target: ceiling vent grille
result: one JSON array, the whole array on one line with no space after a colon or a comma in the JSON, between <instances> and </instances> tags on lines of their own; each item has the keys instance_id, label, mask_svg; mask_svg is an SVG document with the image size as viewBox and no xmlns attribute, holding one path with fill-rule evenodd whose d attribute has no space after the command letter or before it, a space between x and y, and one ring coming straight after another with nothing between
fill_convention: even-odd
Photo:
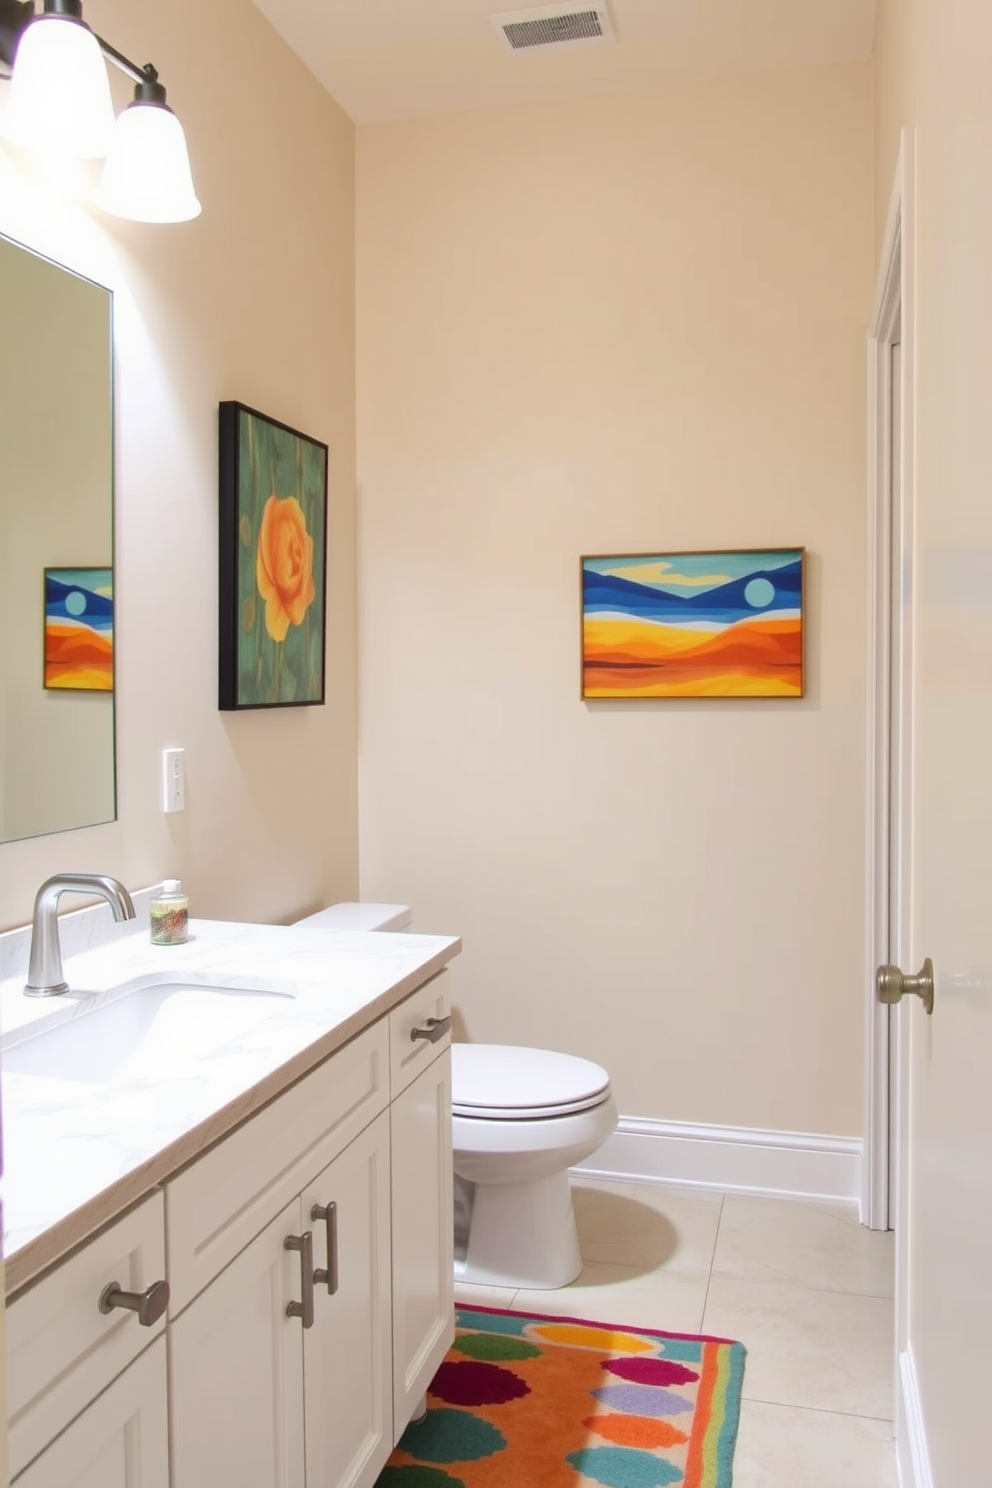
<instances>
[{"instance_id":1,"label":"ceiling vent grille","mask_svg":"<svg viewBox=\"0 0 992 1488\"><path fill-rule=\"evenodd\" d=\"M612 42L615 36L606 4L576 7L575 3L493 14L489 18L509 51L534 50L576 44Z\"/></svg>"}]
</instances>

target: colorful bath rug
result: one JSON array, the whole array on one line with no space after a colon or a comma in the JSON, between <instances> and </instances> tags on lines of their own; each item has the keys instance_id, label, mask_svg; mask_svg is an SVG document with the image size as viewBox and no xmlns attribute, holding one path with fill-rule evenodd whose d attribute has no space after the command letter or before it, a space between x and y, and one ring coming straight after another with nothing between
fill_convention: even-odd
<instances>
[{"instance_id":1,"label":"colorful bath rug","mask_svg":"<svg viewBox=\"0 0 992 1488\"><path fill-rule=\"evenodd\" d=\"M741 1344L729 1340L618 1327L570 1318L462 1306L456 1313L456 1339L429 1388L427 1416L409 1426L378 1479L377 1488L668 1488L730 1488L745 1352Z\"/></svg>"}]
</instances>

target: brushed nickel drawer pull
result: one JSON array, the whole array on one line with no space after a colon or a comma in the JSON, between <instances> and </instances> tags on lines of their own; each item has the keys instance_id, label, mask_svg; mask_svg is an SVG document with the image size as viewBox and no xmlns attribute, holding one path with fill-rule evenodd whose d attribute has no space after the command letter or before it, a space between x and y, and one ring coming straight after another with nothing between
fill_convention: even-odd
<instances>
[{"instance_id":1,"label":"brushed nickel drawer pull","mask_svg":"<svg viewBox=\"0 0 992 1488\"><path fill-rule=\"evenodd\" d=\"M286 1316L292 1318L297 1317L301 1319L303 1328L308 1329L313 1326L314 1319L313 1264L312 1231L306 1231L300 1236L287 1236L284 1241L284 1249L300 1252L301 1302L290 1301L286 1308Z\"/></svg>"},{"instance_id":2,"label":"brushed nickel drawer pull","mask_svg":"<svg viewBox=\"0 0 992 1488\"><path fill-rule=\"evenodd\" d=\"M121 1289L118 1281L113 1281L104 1288L100 1296L98 1305L101 1313L108 1314L116 1308L131 1310L137 1314L139 1325L146 1327L154 1325L165 1312L170 1295L168 1282L164 1279L155 1282L142 1292L130 1292Z\"/></svg>"},{"instance_id":3,"label":"brushed nickel drawer pull","mask_svg":"<svg viewBox=\"0 0 992 1488\"><path fill-rule=\"evenodd\" d=\"M316 1268L313 1274L314 1282L320 1284L326 1284L329 1295L334 1295L338 1289L337 1203L331 1200L327 1205L313 1204L311 1211L312 1221L324 1220L326 1229L326 1242L327 1268Z\"/></svg>"},{"instance_id":4,"label":"brushed nickel drawer pull","mask_svg":"<svg viewBox=\"0 0 992 1488\"><path fill-rule=\"evenodd\" d=\"M438 1042L451 1030L453 1021L452 1016L448 1015L441 1018L428 1017L424 1026L416 1027L411 1031L411 1041L422 1039L434 1043Z\"/></svg>"}]
</instances>

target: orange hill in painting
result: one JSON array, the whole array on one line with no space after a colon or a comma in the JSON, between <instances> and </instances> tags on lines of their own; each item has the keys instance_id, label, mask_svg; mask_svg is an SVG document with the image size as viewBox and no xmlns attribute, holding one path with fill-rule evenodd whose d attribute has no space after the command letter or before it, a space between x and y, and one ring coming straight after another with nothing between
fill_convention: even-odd
<instances>
[{"instance_id":1,"label":"orange hill in painting","mask_svg":"<svg viewBox=\"0 0 992 1488\"><path fill-rule=\"evenodd\" d=\"M112 691L113 687L113 643L111 634L103 635L88 627L49 619L46 626L45 685L49 688L63 688Z\"/></svg>"},{"instance_id":2,"label":"orange hill in painting","mask_svg":"<svg viewBox=\"0 0 992 1488\"><path fill-rule=\"evenodd\" d=\"M588 697L638 696L800 696L802 688L802 630L800 617L769 617L744 620L711 633L687 626L672 626L629 619L586 618L584 629L584 695Z\"/></svg>"}]
</instances>

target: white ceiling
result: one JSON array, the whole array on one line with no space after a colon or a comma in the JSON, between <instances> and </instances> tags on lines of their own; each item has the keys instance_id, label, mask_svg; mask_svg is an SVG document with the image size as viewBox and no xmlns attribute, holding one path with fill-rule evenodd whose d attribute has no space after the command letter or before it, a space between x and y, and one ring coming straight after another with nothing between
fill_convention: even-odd
<instances>
[{"instance_id":1,"label":"white ceiling","mask_svg":"<svg viewBox=\"0 0 992 1488\"><path fill-rule=\"evenodd\" d=\"M617 89L648 88L735 73L863 59L871 56L876 0L608 0L618 40L613 44L582 44L514 54L506 50L488 18L494 12L523 8L519 0L254 0L257 6L357 124L560 98Z\"/></svg>"}]
</instances>

